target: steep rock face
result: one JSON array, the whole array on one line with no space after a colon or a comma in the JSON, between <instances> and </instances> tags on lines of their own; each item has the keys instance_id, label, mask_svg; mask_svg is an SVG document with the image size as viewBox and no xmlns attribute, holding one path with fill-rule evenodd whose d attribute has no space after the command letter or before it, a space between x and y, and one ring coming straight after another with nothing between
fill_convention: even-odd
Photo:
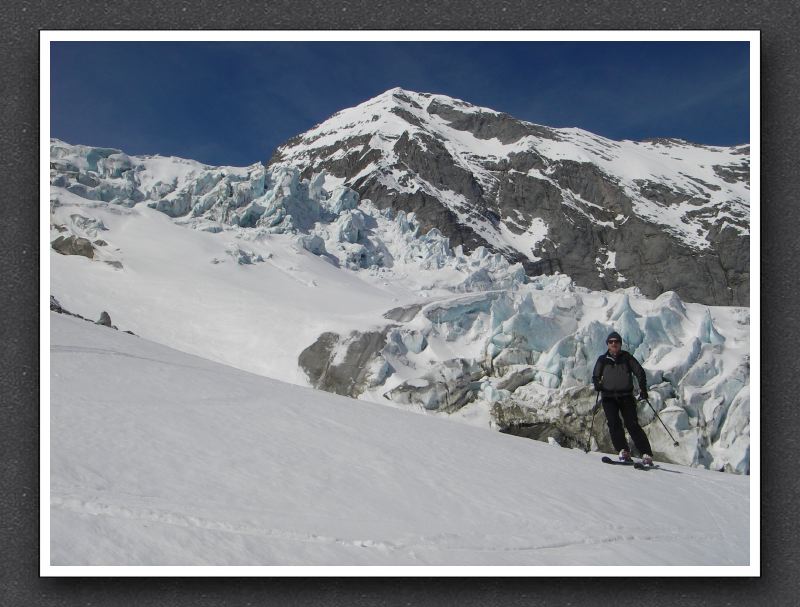
<instances>
[{"instance_id":1,"label":"steep rock face","mask_svg":"<svg viewBox=\"0 0 800 607\"><path fill-rule=\"evenodd\" d=\"M483 246L525 266L529 275L561 271L573 277L578 284L596 290L635 286L651 298L671 289L687 300L713 305L748 305L749 297L749 147L726 148L694 145L680 140L612 141L578 129L554 129L517 120L513 117L448 97L393 89L356 107L339 112L325 122L278 148L268 165L292 164L308 178L325 170L333 183L347 185L380 208L414 213L423 231L436 228L467 252Z\"/></svg>"},{"instance_id":2,"label":"steep rock face","mask_svg":"<svg viewBox=\"0 0 800 607\"><path fill-rule=\"evenodd\" d=\"M322 334L317 341L302 352L298 361L301 367L307 374L312 384L315 388L338 394L356 397L367 388L384 381L389 370L387 365L381 360L377 365L372 364L385 344L387 330L363 333L354 332L344 340L334 333L328 332Z\"/></svg>"}]
</instances>

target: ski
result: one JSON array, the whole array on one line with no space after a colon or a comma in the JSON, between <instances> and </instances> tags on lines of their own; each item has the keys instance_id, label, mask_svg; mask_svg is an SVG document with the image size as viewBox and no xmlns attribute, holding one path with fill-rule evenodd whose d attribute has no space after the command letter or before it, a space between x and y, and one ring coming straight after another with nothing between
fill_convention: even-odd
<instances>
[{"instance_id":1,"label":"ski","mask_svg":"<svg viewBox=\"0 0 800 607\"><path fill-rule=\"evenodd\" d=\"M603 456L601 460L604 463L615 465L631 466L635 469L640 470L645 470L656 469L660 467L656 465L647 466L640 462L630 461L623 461L615 460L607 456Z\"/></svg>"},{"instance_id":2,"label":"ski","mask_svg":"<svg viewBox=\"0 0 800 607\"><path fill-rule=\"evenodd\" d=\"M603 456L601 461L604 463L615 465L631 466L635 466L635 462L631 461L623 461L615 460L607 456Z\"/></svg>"}]
</instances>

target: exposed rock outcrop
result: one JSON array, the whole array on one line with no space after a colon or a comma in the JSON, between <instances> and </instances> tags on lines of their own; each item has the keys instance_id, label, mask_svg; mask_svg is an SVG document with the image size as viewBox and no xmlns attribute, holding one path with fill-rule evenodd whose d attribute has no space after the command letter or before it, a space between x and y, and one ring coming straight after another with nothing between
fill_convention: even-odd
<instances>
[{"instance_id":1,"label":"exposed rock outcrop","mask_svg":"<svg viewBox=\"0 0 800 607\"><path fill-rule=\"evenodd\" d=\"M103 311L97 321L92 321L79 314L74 313L64 309L55 297L51 295L50 298L50 311L61 314L81 319L88 322L118 330L117 326L112 324L110 316L106 311ZM131 331L127 330L122 332L132 335L136 335Z\"/></svg>"},{"instance_id":2,"label":"exposed rock outcrop","mask_svg":"<svg viewBox=\"0 0 800 607\"><path fill-rule=\"evenodd\" d=\"M63 255L78 255L86 257L90 259L94 259L94 248L91 241L87 239L72 235L68 236L58 236L51 244L52 248Z\"/></svg>"},{"instance_id":3,"label":"exposed rock outcrop","mask_svg":"<svg viewBox=\"0 0 800 607\"><path fill-rule=\"evenodd\" d=\"M384 330L364 333L354 332L345 338L330 332L323 333L316 342L307 348L300 354L299 363L314 388L349 396L356 397L369 387L380 384L391 371L385 361L378 359L378 355L385 344L387 331L392 327L388 327Z\"/></svg>"}]
</instances>

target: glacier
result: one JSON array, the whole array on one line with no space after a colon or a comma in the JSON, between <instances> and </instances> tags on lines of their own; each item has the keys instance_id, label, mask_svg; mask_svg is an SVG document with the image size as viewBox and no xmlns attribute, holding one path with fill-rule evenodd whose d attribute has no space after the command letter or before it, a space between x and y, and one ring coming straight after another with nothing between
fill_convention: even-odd
<instances>
[{"instance_id":1,"label":"glacier","mask_svg":"<svg viewBox=\"0 0 800 607\"><path fill-rule=\"evenodd\" d=\"M436 228L425 230L413 212L381 208L323 172L305 178L294 164L212 167L184 159L128 155L118 150L51 141L51 293L68 309L90 317L107 308L117 323L160 343L267 376L362 399L582 448L588 438L594 394L590 386L591 369L609 331L616 330L646 369L652 405L681 444L675 448L646 402L638 412L659 460L743 474L749 473L749 309L684 302L674 291L649 299L635 286L609 291L585 289L563 274L528 277L523 266L481 245L467 253ZM611 442L598 418L590 447L607 451Z\"/></svg>"}]
</instances>

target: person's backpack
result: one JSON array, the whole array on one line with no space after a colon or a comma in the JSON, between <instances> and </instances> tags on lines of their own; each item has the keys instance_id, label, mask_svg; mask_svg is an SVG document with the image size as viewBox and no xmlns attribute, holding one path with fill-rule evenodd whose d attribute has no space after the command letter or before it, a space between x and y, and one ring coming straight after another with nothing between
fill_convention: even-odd
<instances>
[{"instance_id":1,"label":"person's backpack","mask_svg":"<svg viewBox=\"0 0 800 607\"><path fill-rule=\"evenodd\" d=\"M627 353L621 353L618 361L615 365L623 365L626 371L627 371L626 376L630 382L631 390L633 387L633 381L631 378L633 371L630 365L628 358L631 355ZM602 359L602 364L600 368L598 376L600 379L602 387L602 380L605 370L609 363L608 360L608 355L604 355ZM624 392L628 390L627 388L616 391L618 392Z\"/></svg>"},{"instance_id":2,"label":"person's backpack","mask_svg":"<svg viewBox=\"0 0 800 607\"><path fill-rule=\"evenodd\" d=\"M626 352L620 354L620 360L617 364L623 363L630 374L633 374L633 371L629 363L628 358L630 355ZM604 355L602 361L602 367L601 365L599 376L602 377L605 368L608 363L608 355Z\"/></svg>"}]
</instances>

